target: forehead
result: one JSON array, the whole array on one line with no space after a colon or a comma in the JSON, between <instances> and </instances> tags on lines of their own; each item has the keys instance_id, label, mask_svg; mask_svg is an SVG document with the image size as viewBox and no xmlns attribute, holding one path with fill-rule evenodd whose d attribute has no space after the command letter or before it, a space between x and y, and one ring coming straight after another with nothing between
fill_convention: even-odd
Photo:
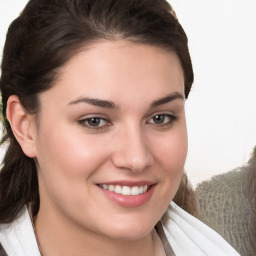
<instances>
[{"instance_id":1,"label":"forehead","mask_svg":"<svg viewBox=\"0 0 256 256\"><path fill-rule=\"evenodd\" d=\"M177 91L184 95L184 82L183 71L178 57L174 53L158 47L142 44L133 43L126 41L105 41L93 44L89 48L83 49L76 54L60 69L60 75L56 83L50 91L63 94L62 99L74 97L73 99L82 95L92 97L106 98L111 97L117 97L121 98L125 94L134 97L137 95L148 97L162 97L162 94L168 94Z\"/></svg>"}]
</instances>

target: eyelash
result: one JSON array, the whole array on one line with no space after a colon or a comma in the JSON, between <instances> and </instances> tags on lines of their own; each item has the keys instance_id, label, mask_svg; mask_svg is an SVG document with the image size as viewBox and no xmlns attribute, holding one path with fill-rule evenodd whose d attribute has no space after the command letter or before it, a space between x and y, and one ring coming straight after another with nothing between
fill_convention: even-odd
<instances>
[{"instance_id":1,"label":"eyelash","mask_svg":"<svg viewBox=\"0 0 256 256\"><path fill-rule=\"evenodd\" d=\"M89 129L96 130L98 130L106 128L107 126L111 126L111 122L108 120L104 118L95 116L96 117L92 117L84 119L78 121L79 124ZM172 114L157 114L150 118L146 123L156 125L156 126L165 128L166 127L170 127L178 118L176 115ZM156 123L156 118L164 118L163 122L161 123ZM93 125L89 123L94 121L96 121L96 125ZM155 122L154 120L155 118ZM167 118L167 122L166 120ZM153 119L153 123L152 121Z\"/></svg>"}]
</instances>

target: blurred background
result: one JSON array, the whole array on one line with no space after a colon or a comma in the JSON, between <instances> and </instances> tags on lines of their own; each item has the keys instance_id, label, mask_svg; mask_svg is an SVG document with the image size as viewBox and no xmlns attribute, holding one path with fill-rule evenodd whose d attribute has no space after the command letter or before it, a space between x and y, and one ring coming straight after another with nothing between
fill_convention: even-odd
<instances>
[{"instance_id":1,"label":"blurred background","mask_svg":"<svg viewBox=\"0 0 256 256\"><path fill-rule=\"evenodd\" d=\"M190 96L186 103L186 107L189 141L189 151L185 169L194 187L200 182L218 174L224 173L246 164L256 144L256 27L256 0L217 0L213 1L197 0L169 0L189 38L189 45L194 68L195 80ZM2 49L4 44L6 31L10 23L21 11L28 0L0 0L0 55L2 59ZM4 148L0 148L0 159L3 155Z\"/></svg>"}]
</instances>

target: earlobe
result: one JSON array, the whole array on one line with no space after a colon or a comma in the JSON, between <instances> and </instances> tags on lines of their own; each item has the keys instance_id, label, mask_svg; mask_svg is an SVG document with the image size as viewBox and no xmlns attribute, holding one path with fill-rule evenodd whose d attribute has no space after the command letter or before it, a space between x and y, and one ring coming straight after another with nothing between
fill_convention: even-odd
<instances>
[{"instance_id":1,"label":"earlobe","mask_svg":"<svg viewBox=\"0 0 256 256\"><path fill-rule=\"evenodd\" d=\"M20 101L18 96L16 95L11 95L8 100L7 103L7 108L6 112L7 118L11 126L11 128L16 139L20 145L23 151L27 156L32 158L36 157L35 144L35 130L34 119L32 115L27 113Z\"/></svg>"}]
</instances>

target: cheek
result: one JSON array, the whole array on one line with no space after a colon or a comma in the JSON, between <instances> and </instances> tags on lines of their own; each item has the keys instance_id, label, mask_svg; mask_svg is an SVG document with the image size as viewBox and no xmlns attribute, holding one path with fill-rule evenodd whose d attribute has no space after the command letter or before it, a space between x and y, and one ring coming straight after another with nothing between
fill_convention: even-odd
<instances>
[{"instance_id":1,"label":"cheek","mask_svg":"<svg viewBox=\"0 0 256 256\"><path fill-rule=\"evenodd\" d=\"M158 157L162 163L165 167L164 169L166 170L166 168L170 171L167 171L174 174L177 172L183 171L184 166L187 154L188 145L186 129L182 130L179 131L179 132L167 137L167 138L163 140L160 147L158 147L157 153Z\"/></svg>"},{"instance_id":2,"label":"cheek","mask_svg":"<svg viewBox=\"0 0 256 256\"><path fill-rule=\"evenodd\" d=\"M183 173L185 161L187 153L187 138L186 131L179 130L179 132L171 133L167 134L165 139L163 138L159 141L161 146L155 147L155 152L154 152L156 163L155 174L159 181L159 185L157 189L158 194L154 202L154 207L159 210L156 213L156 218L160 219L165 212L176 193L180 184ZM158 199L161 198L161 200Z\"/></svg>"},{"instance_id":3,"label":"cheek","mask_svg":"<svg viewBox=\"0 0 256 256\"><path fill-rule=\"evenodd\" d=\"M164 186L163 191L169 195L169 199L167 200L172 200L179 186L182 176L184 169L185 162L187 154L187 146L188 148L186 128L167 138L162 142L161 147L159 147L156 153L157 155L158 162L161 166L160 170L162 170L161 174L164 181Z\"/></svg>"},{"instance_id":4,"label":"cheek","mask_svg":"<svg viewBox=\"0 0 256 256\"><path fill-rule=\"evenodd\" d=\"M46 201L54 201L57 206L62 209L63 205L68 205L73 204L81 206L81 202L85 200L92 187L90 185L93 181L93 175L100 167L107 157L102 147L91 138L87 138L83 135L78 133L74 136L70 136L71 132L67 129L60 129L56 128L51 130L51 134L42 130L40 140L38 143L38 168L41 197L44 197Z\"/></svg>"},{"instance_id":5,"label":"cheek","mask_svg":"<svg viewBox=\"0 0 256 256\"><path fill-rule=\"evenodd\" d=\"M65 176L69 178L73 177L74 178L83 175L87 176L95 170L101 163L106 158L106 154L103 147L97 143L95 143L94 139L89 137L85 138L84 134L75 133L72 137L72 132L67 129L57 129L51 129L51 133L43 131L41 133L42 135L39 142L37 146L38 152L38 158L40 169L44 172L50 171L52 176L54 170L55 175Z\"/></svg>"}]
</instances>

